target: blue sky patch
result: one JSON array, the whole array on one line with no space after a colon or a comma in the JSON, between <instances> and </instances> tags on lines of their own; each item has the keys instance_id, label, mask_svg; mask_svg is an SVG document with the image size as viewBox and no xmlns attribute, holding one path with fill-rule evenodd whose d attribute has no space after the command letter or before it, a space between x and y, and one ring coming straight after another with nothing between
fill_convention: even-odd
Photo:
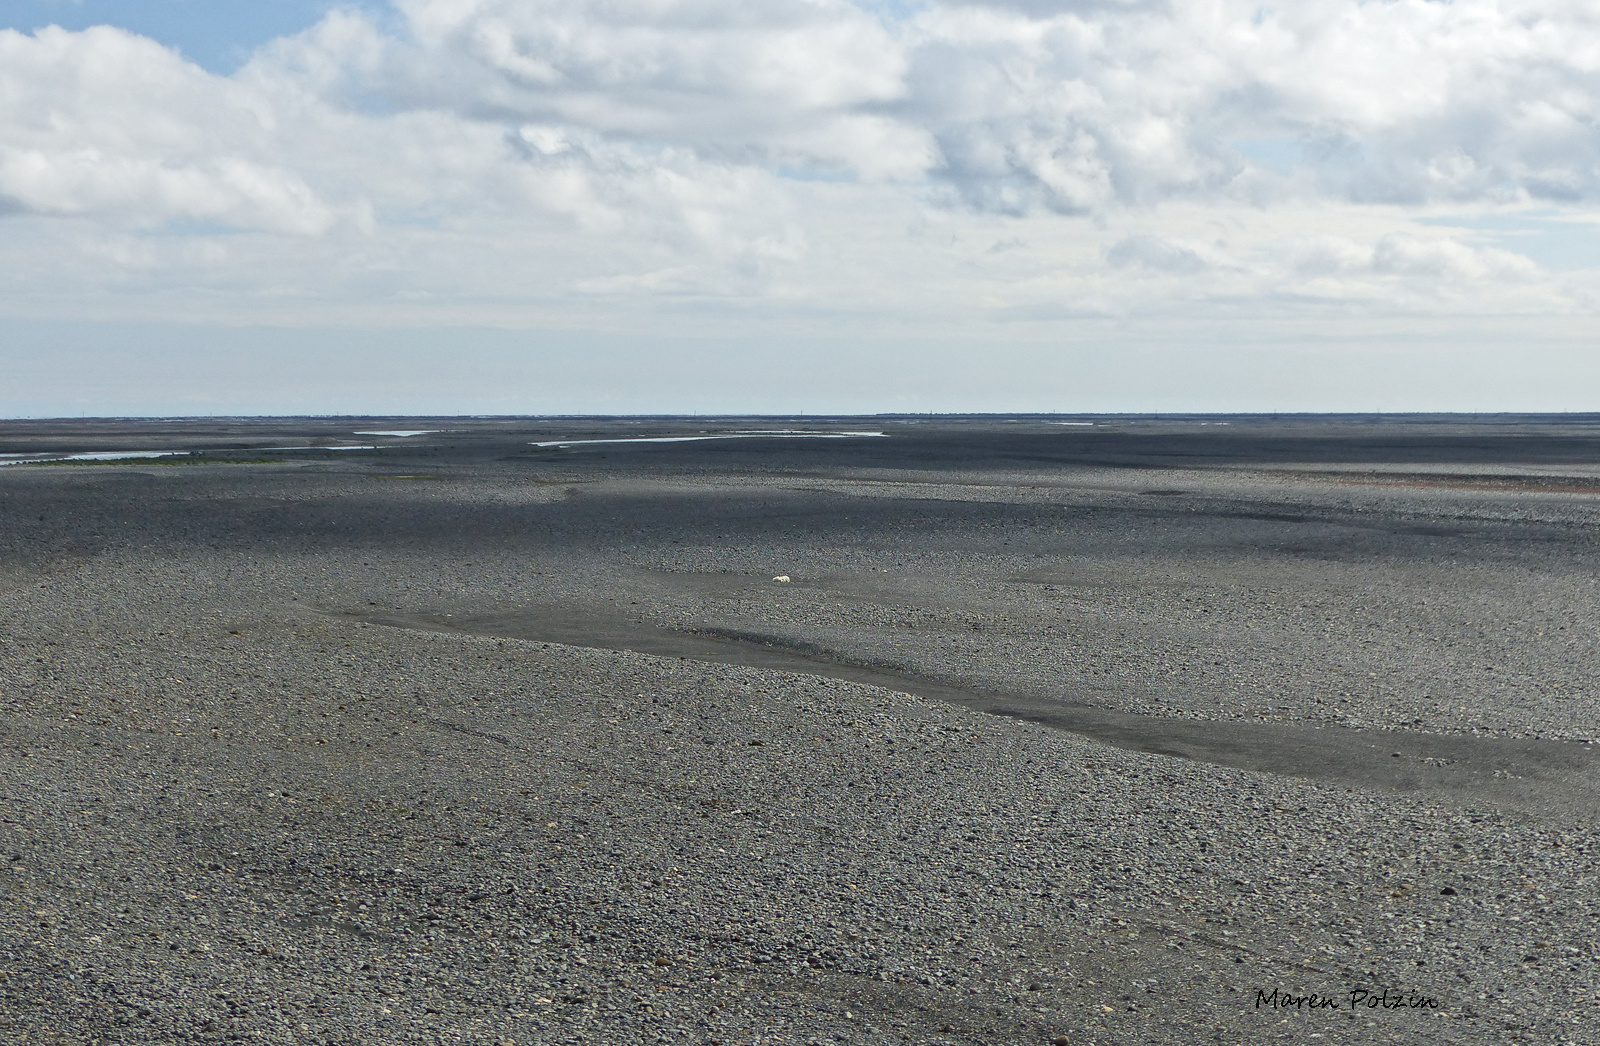
<instances>
[{"instance_id":1,"label":"blue sky patch","mask_svg":"<svg viewBox=\"0 0 1600 1046\"><path fill-rule=\"evenodd\" d=\"M1524 255L1544 268L1555 270L1600 268L1600 226L1591 221L1577 220L1555 209L1513 213L1427 217L1415 219L1417 224L1469 231L1477 235L1467 237L1475 242Z\"/></svg>"},{"instance_id":2,"label":"blue sky patch","mask_svg":"<svg viewBox=\"0 0 1600 1046\"><path fill-rule=\"evenodd\" d=\"M109 24L143 35L180 51L187 58L214 73L229 74L239 68L261 44L307 29L332 9L371 6L325 0L274 0L264 3L242 3L237 0L0 0L0 27L28 33L50 24L77 31L96 25Z\"/></svg>"}]
</instances>

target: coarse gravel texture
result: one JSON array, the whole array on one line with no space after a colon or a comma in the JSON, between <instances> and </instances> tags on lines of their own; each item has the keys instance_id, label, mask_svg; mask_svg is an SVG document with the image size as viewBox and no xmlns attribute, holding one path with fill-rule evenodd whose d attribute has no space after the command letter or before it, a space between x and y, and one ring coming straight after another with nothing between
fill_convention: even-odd
<instances>
[{"instance_id":1,"label":"coarse gravel texture","mask_svg":"<svg viewBox=\"0 0 1600 1046\"><path fill-rule=\"evenodd\" d=\"M36 466L0 468L0 1033L10 1042L521 1043L1469 1043L1598 1041L1600 895L1591 793L1508 761L1495 771L1542 787L1540 805L1518 805L1497 792L1367 787L1144 752L916 695L924 680L1148 716L1153 736L1189 723L1287 724L1378 744L1402 730L1478 739L1487 766L1519 738L1581 743L1600 736L1592 678L1597 517L1588 431L1429 430L1425 455L1396 422L1384 458L1331 422L1289 458L1281 431L1220 463L1174 464L1167 450L983 421L897 428L867 451L839 443L551 454L523 450L531 440L640 432L617 423L461 422L343 426L446 429L376 454L247 464ZM816 658L816 673L616 649L642 634L727 634ZM196 422L191 429L118 432L116 447L249 443ZM250 439L326 442L338 425L283 421ZM92 450L106 433L62 427L48 446ZM881 669L884 686L828 677L827 663ZM1160 437L1204 450L1212 433L1173 424ZM45 445L10 422L0 452ZM1335 1006L1280 1005L1315 992Z\"/></svg>"}]
</instances>

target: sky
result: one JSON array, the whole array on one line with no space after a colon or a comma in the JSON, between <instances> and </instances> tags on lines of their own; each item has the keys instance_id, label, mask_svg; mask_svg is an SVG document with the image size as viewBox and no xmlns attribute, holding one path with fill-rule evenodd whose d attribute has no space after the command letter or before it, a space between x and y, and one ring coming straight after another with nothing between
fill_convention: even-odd
<instances>
[{"instance_id":1,"label":"sky","mask_svg":"<svg viewBox=\"0 0 1600 1046\"><path fill-rule=\"evenodd\" d=\"M0 0L0 417L297 413L439 414L1566 410L1600 410L1600 7L1566 0L1302 0L1280 6L1234 0L383 0L340 5L304 0Z\"/></svg>"}]
</instances>

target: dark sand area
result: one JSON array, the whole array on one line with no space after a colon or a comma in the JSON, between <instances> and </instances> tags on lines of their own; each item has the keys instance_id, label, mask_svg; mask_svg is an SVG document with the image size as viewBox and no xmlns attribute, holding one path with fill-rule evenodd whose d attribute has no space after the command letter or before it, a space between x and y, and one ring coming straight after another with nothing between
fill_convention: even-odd
<instances>
[{"instance_id":1,"label":"dark sand area","mask_svg":"<svg viewBox=\"0 0 1600 1046\"><path fill-rule=\"evenodd\" d=\"M184 458L0 466L0 1040L17 1042L584 1043L1468 1043L1600 1041L1600 697L1594 673L1600 590L1600 417L1369 418L1026 418L318 419L0 422L0 456L174 450ZM839 440L773 437L539 448L533 443L730 433L748 429L885 432ZM1334 1006L1273 1005L1315 993Z\"/></svg>"}]
</instances>

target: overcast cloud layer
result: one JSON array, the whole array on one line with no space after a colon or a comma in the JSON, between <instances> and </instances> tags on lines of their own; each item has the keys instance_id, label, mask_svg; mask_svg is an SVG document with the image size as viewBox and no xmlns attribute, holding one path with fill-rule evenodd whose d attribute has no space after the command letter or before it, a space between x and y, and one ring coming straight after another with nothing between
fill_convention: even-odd
<instances>
[{"instance_id":1,"label":"overcast cloud layer","mask_svg":"<svg viewBox=\"0 0 1600 1046\"><path fill-rule=\"evenodd\" d=\"M388 18L337 10L301 34L269 43L232 76L215 75L150 39L113 27L0 33L0 312L11 317L338 325L433 324L650 332L667 318L682 331L934 334L1046 338L1084 318L1190 317L1195 323L1280 322L1287 342L1308 318L1525 317L1588 323L1600 281L1594 224L1600 213L1600 8L1575 2L1304 0L1278 8L1227 0L1017 0L1011 3L854 4L838 0L398 0Z\"/></svg>"}]
</instances>

